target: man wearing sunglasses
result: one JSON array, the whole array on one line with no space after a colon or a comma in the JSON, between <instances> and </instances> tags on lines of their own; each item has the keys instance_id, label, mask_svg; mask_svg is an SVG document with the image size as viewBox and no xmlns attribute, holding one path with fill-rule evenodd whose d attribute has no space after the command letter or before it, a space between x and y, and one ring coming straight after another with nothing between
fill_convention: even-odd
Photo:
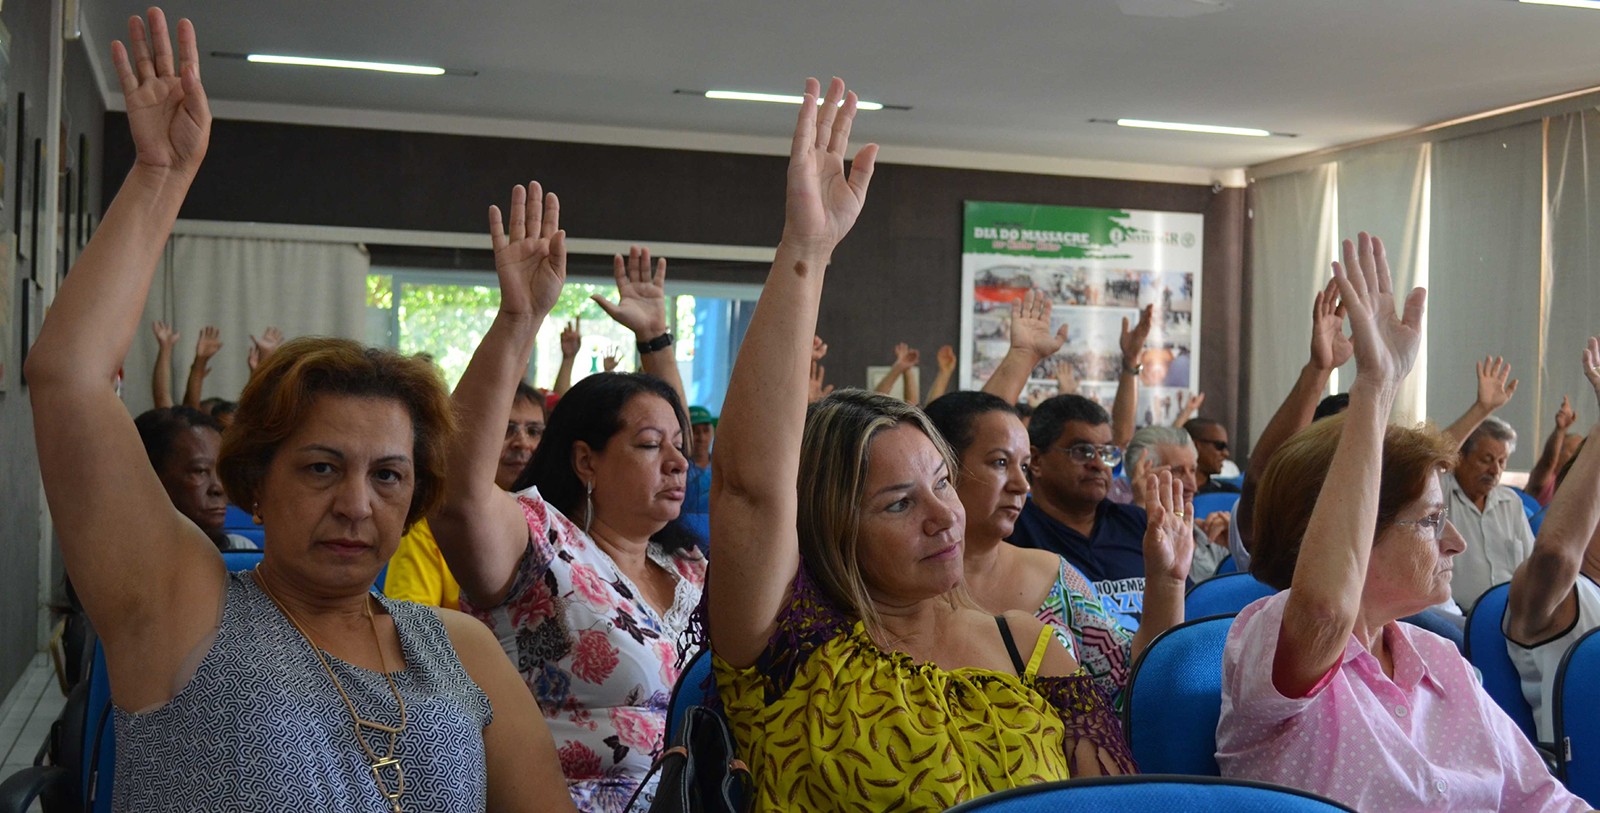
<instances>
[{"instance_id":1,"label":"man wearing sunglasses","mask_svg":"<svg viewBox=\"0 0 1600 813\"><path fill-rule=\"evenodd\" d=\"M1193 440L1197 455L1197 494L1220 492L1239 493L1240 487L1213 479L1222 472L1224 462L1230 458L1227 430L1219 421L1206 418L1193 418L1182 425Z\"/></svg>"},{"instance_id":2,"label":"man wearing sunglasses","mask_svg":"<svg viewBox=\"0 0 1600 813\"><path fill-rule=\"evenodd\" d=\"M1136 506L1116 503L1108 498L1114 468L1122 459L1122 450L1113 444L1109 413L1093 401L1078 395L1058 395L1036 406L1029 427L1031 459L1029 466L1032 491L1017 520L1009 542L1020 546L1048 550L1063 556L1093 582L1102 603L1125 628L1136 630L1142 617L1145 582L1143 539L1147 522L1146 511Z\"/></svg>"}]
</instances>

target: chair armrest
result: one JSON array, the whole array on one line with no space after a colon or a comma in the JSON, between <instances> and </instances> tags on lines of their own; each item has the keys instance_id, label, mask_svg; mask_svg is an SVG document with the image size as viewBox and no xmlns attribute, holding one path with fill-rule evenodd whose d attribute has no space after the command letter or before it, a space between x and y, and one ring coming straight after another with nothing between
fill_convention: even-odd
<instances>
[{"instance_id":1,"label":"chair armrest","mask_svg":"<svg viewBox=\"0 0 1600 813\"><path fill-rule=\"evenodd\" d=\"M29 766L8 776L0 784L0 813L25 813L37 798L53 789L57 789L70 793L73 789L74 776L66 768L58 766Z\"/></svg>"}]
</instances>

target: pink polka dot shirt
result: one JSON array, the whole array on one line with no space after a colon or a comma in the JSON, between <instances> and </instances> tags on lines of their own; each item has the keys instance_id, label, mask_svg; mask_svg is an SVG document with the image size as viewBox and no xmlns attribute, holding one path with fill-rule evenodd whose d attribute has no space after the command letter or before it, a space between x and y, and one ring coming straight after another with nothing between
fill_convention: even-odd
<instances>
[{"instance_id":1,"label":"pink polka dot shirt","mask_svg":"<svg viewBox=\"0 0 1600 813\"><path fill-rule=\"evenodd\" d=\"M1288 590L1254 603L1241 612L1230 630L1224 655L1222 710L1217 732L1217 757L1223 776L1278 783L1316 793L1363 811L1579 811L1591 809L1550 775L1535 749L1481 688L1472 668L1448 641L1407 624L1392 621L1382 632L1393 661L1393 678L1385 675L1377 658L1351 636L1340 662L1302 698L1283 697L1272 683L1272 671Z\"/></svg>"}]
</instances>

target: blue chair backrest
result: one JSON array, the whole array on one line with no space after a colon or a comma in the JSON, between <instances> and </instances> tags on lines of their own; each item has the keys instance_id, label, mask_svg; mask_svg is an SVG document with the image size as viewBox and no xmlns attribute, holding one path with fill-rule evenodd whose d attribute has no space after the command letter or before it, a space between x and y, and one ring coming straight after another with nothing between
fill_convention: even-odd
<instances>
[{"instance_id":1,"label":"blue chair backrest","mask_svg":"<svg viewBox=\"0 0 1600 813\"><path fill-rule=\"evenodd\" d=\"M715 688L711 654L708 646L694 654L681 673L669 699L668 716L664 741L669 745L676 742L678 728L685 712L692 707L704 705Z\"/></svg>"},{"instance_id":2,"label":"blue chair backrest","mask_svg":"<svg viewBox=\"0 0 1600 813\"><path fill-rule=\"evenodd\" d=\"M1086 778L1030 785L983 796L949 809L948 813L1058 813L1062 811L1091 810L1123 811L1127 813L1225 810L1231 813L1334 813L1353 810L1336 802L1301 790L1259 782L1208 777L1142 774L1130 776Z\"/></svg>"},{"instance_id":3,"label":"blue chair backrest","mask_svg":"<svg viewBox=\"0 0 1600 813\"><path fill-rule=\"evenodd\" d=\"M1544 521L1548 508L1543 506L1541 509L1528 518L1530 528L1535 536L1537 536Z\"/></svg>"},{"instance_id":4,"label":"blue chair backrest","mask_svg":"<svg viewBox=\"0 0 1600 813\"><path fill-rule=\"evenodd\" d=\"M1233 556L1230 554L1219 563L1214 575L1218 576L1230 574L1239 572L1237 567L1237 563Z\"/></svg>"},{"instance_id":5,"label":"blue chair backrest","mask_svg":"<svg viewBox=\"0 0 1600 813\"><path fill-rule=\"evenodd\" d=\"M1194 515L1196 519L1202 519L1213 513L1221 511L1231 511L1240 498L1240 493L1216 492L1196 495L1193 499Z\"/></svg>"},{"instance_id":6,"label":"blue chair backrest","mask_svg":"<svg viewBox=\"0 0 1600 813\"><path fill-rule=\"evenodd\" d=\"M223 526L225 531L234 532L255 529L259 530L259 526L255 524L249 512L239 506L229 503L226 507L226 511Z\"/></svg>"},{"instance_id":7,"label":"blue chair backrest","mask_svg":"<svg viewBox=\"0 0 1600 813\"><path fill-rule=\"evenodd\" d=\"M1185 618L1201 618L1217 615L1236 614L1255 600L1275 594L1277 590L1258 580L1250 573L1231 573L1218 575L1198 583L1189 589L1185 599Z\"/></svg>"},{"instance_id":8,"label":"blue chair backrest","mask_svg":"<svg viewBox=\"0 0 1600 813\"><path fill-rule=\"evenodd\" d=\"M1541 511L1543 507L1538 501L1536 497L1520 489L1513 488L1513 492L1521 499L1526 517L1530 519Z\"/></svg>"},{"instance_id":9,"label":"blue chair backrest","mask_svg":"<svg viewBox=\"0 0 1600 813\"><path fill-rule=\"evenodd\" d=\"M1215 734L1221 708L1223 651L1233 614L1189 620L1164 632L1148 645L1134 665L1126 693L1124 712L1125 728L1133 755L1142 772L1218 776Z\"/></svg>"},{"instance_id":10,"label":"blue chair backrest","mask_svg":"<svg viewBox=\"0 0 1600 813\"><path fill-rule=\"evenodd\" d=\"M1509 655L1502 627L1510 586L1508 581L1492 587L1478 598L1467 618L1464 651L1469 662L1480 671L1483 689L1519 727L1531 743L1538 743L1534 716L1521 688L1520 675Z\"/></svg>"},{"instance_id":11,"label":"blue chair backrest","mask_svg":"<svg viewBox=\"0 0 1600 813\"><path fill-rule=\"evenodd\" d=\"M115 742L112 704L104 654L101 644L97 639L88 679L87 711L85 715L84 748L84 772L81 779L84 798L94 813L108 813L111 809L112 789L115 761ZM260 551L222 553L222 557L229 573L253 569L261 562L263 555Z\"/></svg>"},{"instance_id":12,"label":"blue chair backrest","mask_svg":"<svg viewBox=\"0 0 1600 813\"><path fill-rule=\"evenodd\" d=\"M1600 682L1600 640L1598 627L1581 636L1563 657L1556 675L1553 693L1554 734L1560 775L1571 791L1586 800L1600 799L1600 694L1595 691Z\"/></svg>"}]
</instances>

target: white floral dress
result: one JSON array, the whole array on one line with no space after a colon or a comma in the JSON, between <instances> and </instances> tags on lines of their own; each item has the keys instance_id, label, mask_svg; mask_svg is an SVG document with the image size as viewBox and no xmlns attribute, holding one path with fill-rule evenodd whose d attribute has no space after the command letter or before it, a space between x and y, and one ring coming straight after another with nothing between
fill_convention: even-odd
<instances>
[{"instance_id":1,"label":"white floral dress","mask_svg":"<svg viewBox=\"0 0 1600 813\"><path fill-rule=\"evenodd\" d=\"M703 591L706 561L696 549L670 555L652 543L647 555L677 579L672 605L663 618L641 598L640 592L593 540L532 488L516 495L529 525L529 543L505 600L496 607L481 608L463 591L461 608L489 624L539 703L551 731L569 788L578 808L586 813L621 812L662 748L668 701L680 671L679 644Z\"/></svg>"}]
</instances>

